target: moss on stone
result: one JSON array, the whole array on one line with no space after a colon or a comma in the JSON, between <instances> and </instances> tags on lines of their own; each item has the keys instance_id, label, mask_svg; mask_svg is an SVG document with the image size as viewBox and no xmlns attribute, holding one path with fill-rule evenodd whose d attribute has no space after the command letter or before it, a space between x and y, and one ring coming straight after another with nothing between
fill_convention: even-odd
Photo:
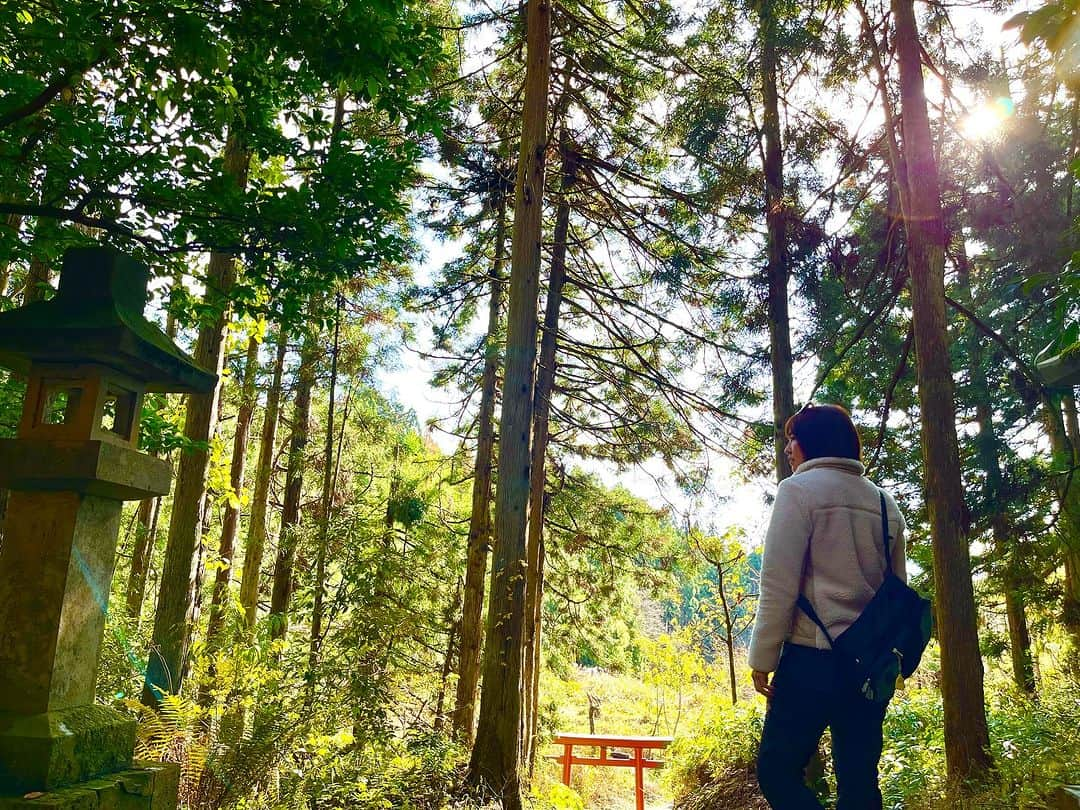
<instances>
[{"instance_id":1,"label":"moss on stone","mask_svg":"<svg viewBox=\"0 0 1080 810\"><path fill-rule=\"evenodd\" d=\"M125 769L131 766L137 726L133 720L107 707L91 705L34 715L0 714L0 793L21 794L32 791L52 790L100 775Z\"/></svg>"}]
</instances>

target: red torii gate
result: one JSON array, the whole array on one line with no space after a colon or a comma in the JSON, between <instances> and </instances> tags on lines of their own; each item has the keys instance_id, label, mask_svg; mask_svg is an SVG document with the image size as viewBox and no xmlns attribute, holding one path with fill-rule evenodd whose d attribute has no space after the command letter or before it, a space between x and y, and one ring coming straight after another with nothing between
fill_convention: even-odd
<instances>
[{"instance_id":1,"label":"red torii gate","mask_svg":"<svg viewBox=\"0 0 1080 810\"><path fill-rule=\"evenodd\" d=\"M629 767L635 770L635 788L636 810L644 810L644 797L643 774L645 768L660 768L665 765L662 761L649 758L647 752L665 748L673 741L671 737L623 736L614 735L561 734L553 739L554 744L563 746L563 754L555 758L562 766L562 782L569 786L572 765L590 765L610 767ZM598 747L599 757L573 756L574 746ZM608 748L629 748L634 753L620 756L608 754Z\"/></svg>"}]
</instances>

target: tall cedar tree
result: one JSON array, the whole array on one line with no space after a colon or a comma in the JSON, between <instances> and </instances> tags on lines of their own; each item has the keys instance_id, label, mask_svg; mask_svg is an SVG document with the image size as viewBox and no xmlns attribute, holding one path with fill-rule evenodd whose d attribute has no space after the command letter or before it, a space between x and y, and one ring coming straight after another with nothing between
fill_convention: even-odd
<instances>
[{"instance_id":1,"label":"tall cedar tree","mask_svg":"<svg viewBox=\"0 0 1080 810\"><path fill-rule=\"evenodd\" d=\"M907 190L904 217L907 240L907 267L910 275L927 503L933 540L935 588L938 635L941 644L946 756L950 778L961 780L982 775L990 766L989 743L975 605L969 557L968 532L955 423L954 391L945 313L944 269L946 240L935 159L927 112L919 40L912 0L892 0L900 72L903 131L903 154L907 169Z\"/></svg>"},{"instance_id":2,"label":"tall cedar tree","mask_svg":"<svg viewBox=\"0 0 1080 810\"><path fill-rule=\"evenodd\" d=\"M526 30L527 52L521 144L519 154L508 299L508 330L502 402L495 515L496 544L492 570L478 730L470 761L468 783L474 788L486 788L500 797L506 810L522 808L519 763L521 754L522 682L527 515L531 464L530 446L543 209L547 137L548 90L550 78L551 25L552 4L546 0L528 0Z\"/></svg>"}]
</instances>

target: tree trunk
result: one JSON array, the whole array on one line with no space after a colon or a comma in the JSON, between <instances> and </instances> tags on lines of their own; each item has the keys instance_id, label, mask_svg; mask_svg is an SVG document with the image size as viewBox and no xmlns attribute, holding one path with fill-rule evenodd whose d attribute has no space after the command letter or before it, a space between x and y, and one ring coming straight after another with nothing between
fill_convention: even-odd
<instances>
[{"instance_id":1,"label":"tree trunk","mask_svg":"<svg viewBox=\"0 0 1080 810\"><path fill-rule=\"evenodd\" d=\"M506 195L500 193L497 210L494 262L491 273L487 335L485 342L485 361L481 387L481 400L478 418L478 440L473 479L472 508L468 538L466 572L462 608L459 665L452 725L454 737L463 743L472 744L476 693L479 678L481 649L483 634L483 601L487 558L491 542L491 509L492 467L495 438L494 423L495 397L499 363L498 346L505 249L506 219Z\"/></svg>"},{"instance_id":2,"label":"tree trunk","mask_svg":"<svg viewBox=\"0 0 1080 810\"><path fill-rule=\"evenodd\" d=\"M1061 620L1070 640L1070 649L1067 656L1067 667L1080 672L1080 483L1077 479L1080 474L1076 469L1080 448L1068 433L1068 417L1063 418L1060 401L1052 400L1044 404L1045 409L1044 418L1052 452L1054 469L1060 471L1062 482L1058 492L1059 512L1057 520L1057 531L1060 541L1064 571L1064 589Z\"/></svg>"},{"instance_id":3,"label":"tree trunk","mask_svg":"<svg viewBox=\"0 0 1080 810\"><path fill-rule=\"evenodd\" d=\"M126 612L129 617L138 621L141 616L147 576L156 535L157 523L160 510L160 498L148 498L141 501L138 508L136 538L126 592Z\"/></svg>"},{"instance_id":4,"label":"tree trunk","mask_svg":"<svg viewBox=\"0 0 1080 810\"><path fill-rule=\"evenodd\" d=\"M967 517L964 503L955 421L954 394L945 311L944 271L945 237L936 164L931 139L923 81L920 48L912 0L892 0L896 28L895 41L900 66L904 156L907 164L908 209L904 211L907 236L907 264L910 277L927 505L932 535L938 634L941 650L941 678L944 708L947 770L950 778L959 781L984 774L990 766L982 668L969 555Z\"/></svg>"},{"instance_id":5,"label":"tree trunk","mask_svg":"<svg viewBox=\"0 0 1080 810\"><path fill-rule=\"evenodd\" d=\"M970 397L974 403L979 430L976 441L978 463L986 475L982 501L989 513L994 551L1003 560L1004 572L1002 584L1010 642L1010 652L1014 681L1021 690L1034 694L1036 687L1031 650L1031 640L1026 618L1019 558L1015 535L1010 526L1007 508L1003 498L1003 480L999 457L1000 443L993 424L993 410L980 332L971 323L967 330ZM962 230L956 243L958 294L974 309L970 264L967 257Z\"/></svg>"},{"instance_id":6,"label":"tree trunk","mask_svg":"<svg viewBox=\"0 0 1080 810\"><path fill-rule=\"evenodd\" d=\"M447 694L447 684L450 674L453 670L454 656L461 624L460 619L456 617L462 594L462 585L459 580L458 589L446 612L446 620L448 624L448 638L440 680L440 685L437 697L433 725L433 731L437 734L441 733L446 721L445 705Z\"/></svg>"},{"instance_id":7,"label":"tree trunk","mask_svg":"<svg viewBox=\"0 0 1080 810\"><path fill-rule=\"evenodd\" d=\"M467 778L471 787L489 790L502 799L504 810L521 810L520 778L523 638L527 516L530 476L530 438L538 315L537 310L541 248L551 36L551 3L546 0L529 0L527 7L527 60L522 131L514 214L505 371L501 413L495 517L495 549L492 571L478 729Z\"/></svg>"},{"instance_id":8,"label":"tree trunk","mask_svg":"<svg viewBox=\"0 0 1080 810\"><path fill-rule=\"evenodd\" d=\"M216 573L207 631L207 644L211 649L217 645L224 618L224 612L229 596L238 527L240 516L240 500L243 494L246 456L251 424L256 403L256 380L258 364L259 341L254 337L249 337L241 390L241 399L236 421L230 471L230 486L236 498L226 505L222 526L219 548L220 566Z\"/></svg>"},{"instance_id":9,"label":"tree trunk","mask_svg":"<svg viewBox=\"0 0 1080 810\"><path fill-rule=\"evenodd\" d=\"M1071 225L1073 221L1074 195L1076 180L1075 174L1070 168L1077 157L1080 146L1080 97L1074 89L1070 88L1069 92L1072 97L1070 107L1070 143L1069 152L1063 168L1067 181L1066 212L1066 222Z\"/></svg>"},{"instance_id":10,"label":"tree trunk","mask_svg":"<svg viewBox=\"0 0 1080 810\"><path fill-rule=\"evenodd\" d=\"M171 518L142 699L146 705L156 708L159 694L180 691L188 648L197 613L197 585L200 579L201 541L208 451L196 447L181 455L173 499ZM210 257L207 273L206 301L212 314L200 327L194 354L197 363L220 374L223 363L223 346L228 307L228 296L235 279L235 257L214 251ZM184 433L187 438L204 446L213 434L221 381L209 395L191 394L188 399ZM225 146L224 166L227 177L242 189L246 184L250 153L235 126Z\"/></svg>"},{"instance_id":11,"label":"tree trunk","mask_svg":"<svg viewBox=\"0 0 1080 810\"><path fill-rule=\"evenodd\" d=\"M566 261L570 211L569 193L576 180L576 156L569 147L565 128L561 135L562 187L556 214L550 274L533 401L533 417L527 543L527 574L525 598L525 610L523 683L525 688L523 761L531 767L535 748L533 736L537 698L533 687L539 680L533 676L538 673L541 629L539 625L543 573L540 565L544 518L547 449L548 445L551 402L557 363L557 342L560 313L566 276Z\"/></svg>"},{"instance_id":12,"label":"tree trunk","mask_svg":"<svg viewBox=\"0 0 1080 810\"><path fill-rule=\"evenodd\" d=\"M305 450L308 444L311 397L314 380L314 356L318 337L309 330L305 335L297 376L297 386L286 475L286 488L281 520L281 531L273 577L270 612L273 622L271 633L274 639L284 638L288 628L288 611L294 586L294 566L296 549L299 538Z\"/></svg>"},{"instance_id":13,"label":"tree trunk","mask_svg":"<svg viewBox=\"0 0 1080 810\"><path fill-rule=\"evenodd\" d=\"M175 310L176 310L175 304L177 295L177 290L183 287L184 274L181 269L177 269L173 275L170 287L169 304L167 308L165 332L170 340L176 340L178 329L178 321Z\"/></svg>"},{"instance_id":14,"label":"tree trunk","mask_svg":"<svg viewBox=\"0 0 1080 810\"><path fill-rule=\"evenodd\" d=\"M1018 572L1020 565L1018 552L1013 548L1006 562L1007 572L1004 586L1007 624L1010 638L1010 655L1014 681L1019 689L1034 696L1037 689L1029 626L1027 620L1025 604L1021 590L1023 584ZM1002 521L996 519L994 527L994 537L995 545L1009 542L1011 535L1001 533L1004 528Z\"/></svg>"},{"instance_id":15,"label":"tree trunk","mask_svg":"<svg viewBox=\"0 0 1080 810\"><path fill-rule=\"evenodd\" d=\"M535 764L538 723L538 711L539 685L541 669L542 611L545 576L546 549L542 532L538 542L536 569L536 590L539 597L533 600L528 620L535 629L531 639L532 657L533 665L530 671L529 680L524 683L531 705L528 727L525 729L528 735L529 753L528 765L531 778Z\"/></svg>"},{"instance_id":16,"label":"tree trunk","mask_svg":"<svg viewBox=\"0 0 1080 810\"><path fill-rule=\"evenodd\" d=\"M334 446L334 431L339 352L340 325L343 302L342 294L338 292L335 296L335 311L327 417L324 445L324 463L321 500L322 517L316 554L316 570L309 647L308 706L312 706L323 635L323 627L327 554L330 531L332 494L335 481ZM335 98L335 110L331 135L331 151L335 148L342 128L345 110L345 95L340 89Z\"/></svg>"},{"instance_id":17,"label":"tree trunk","mask_svg":"<svg viewBox=\"0 0 1080 810\"><path fill-rule=\"evenodd\" d=\"M39 247L58 235L58 228L56 223L46 218L38 217L33 219L31 256L28 269L23 281L21 292L22 304L25 305L43 300L51 290L51 268L41 256L43 250ZM63 195L65 190L59 187L54 172L50 172L46 166L41 179L39 197L42 201L53 195Z\"/></svg>"},{"instance_id":18,"label":"tree trunk","mask_svg":"<svg viewBox=\"0 0 1080 810\"><path fill-rule=\"evenodd\" d=\"M995 511L990 515L993 546L1002 557L1004 565L1003 592L1010 643L1010 655L1014 680L1018 688L1033 695L1036 689L1030 633L1027 621L1023 590L1024 580L1022 554L1016 546L1017 538L1012 528L1001 496L1002 478L998 453L999 441L994 431L991 403L985 373L981 367L975 368L976 363L981 363L981 358L977 355L973 357L972 382L976 404L976 419L980 429L977 439L980 464L986 473L985 502Z\"/></svg>"},{"instance_id":19,"label":"tree trunk","mask_svg":"<svg viewBox=\"0 0 1080 810\"><path fill-rule=\"evenodd\" d=\"M1064 623L1073 641L1070 665L1075 675L1080 675L1080 518L1074 518L1071 532L1066 535L1068 541L1065 547L1065 585L1066 593L1063 608ZM1068 490L1064 496L1073 504L1071 508L1073 516L1080 515L1080 479L1080 429L1075 398L1069 391L1062 397L1066 429L1072 454L1071 475L1067 476Z\"/></svg>"},{"instance_id":20,"label":"tree trunk","mask_svg":"<svg viewBox=\"0 0 1080 810\"><path fill-rule=\"evenodd\" d=\"M718 591L724 616L725 630L725 641L728 657L728 666L731 698L734 706L738 701L737 682L736 677L734 655L734 624L724 584L725 570L719 561L714 561L714 567L717 573Z\"/></svg>"},{"instance_id":21,"label":"tree trunk","mask_svg":"<svg viewBox=\"0 0 1080 810\"><path fill-rule=\"evenodd\" d=\"M278 330L277 348L271 385L267 397L260 442L260 448L250 512L240 590L240 600L244 610L246 627L250 630L254 625L257 612L261 569L267 535L267 509L276 448L276 440L284 364L288 340L283 328Z\"/></svg>"},{"instance_id":22,"label":"tree trunk","mask_svg":"<svg viewBox=\"0 0 1080 810\"><path fill-rule=\"evenodd\" d=\"M792 357L788 305L789 271L786 244L786 208L783 183L783 163L777 83L776 21L771 0L763 0L759 8L759 26L762 54L761 58L763 111L765 198L767 233L768 308L773 399L774 449L777 480L782 481L792 473L784 451L786 440L783 426L794 411L794 398L792 374Z\"/></svg>"},{"instance_id":23,"label":"tree trunk","mask_svg":"<svg viewBox=\"0 0 1080 810\"><path fill-rule=\"evenodd\" d=\"M31 258L29 267L22 291L22 302L24 306L44 299L50 287L50 269L46 262L35 256Z\"/></svg>"},{"instance_id":24,"label":"tree trunk","mask_svg":"<svg viewBox=\"0 0 1080 810\"><path fill-rule=\"evenodd\" d=\"M316 555L316 569L309 646L309 707L313 699L323 634L325 587L327 558L330 524L332 517L331 509L335 467L334 454L335 406L338 366L342 297L340 293L336 295L336 304L331 361L331 369L325 433L323 473L321 500L322 521Z\"/></svg>"}]
</instances>

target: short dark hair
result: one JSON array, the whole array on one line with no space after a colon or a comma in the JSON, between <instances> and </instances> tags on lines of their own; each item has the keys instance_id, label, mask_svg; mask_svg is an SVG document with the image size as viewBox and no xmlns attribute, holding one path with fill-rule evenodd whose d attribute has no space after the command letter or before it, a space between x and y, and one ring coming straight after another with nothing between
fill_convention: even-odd
<instances>
[{"instance_id":1,"label":"short dark hair","mask_svg":"<svg viewBox=\"0 0 1080 810\"><path fill-rule=\"evenodd\" d=\"M794 437L807 460L822 457L840 457L861 460L861 443L857 431L848 411L838 404L808 404L788 419L784 427L787 437Z\"/></svg>"}]
</instances>

